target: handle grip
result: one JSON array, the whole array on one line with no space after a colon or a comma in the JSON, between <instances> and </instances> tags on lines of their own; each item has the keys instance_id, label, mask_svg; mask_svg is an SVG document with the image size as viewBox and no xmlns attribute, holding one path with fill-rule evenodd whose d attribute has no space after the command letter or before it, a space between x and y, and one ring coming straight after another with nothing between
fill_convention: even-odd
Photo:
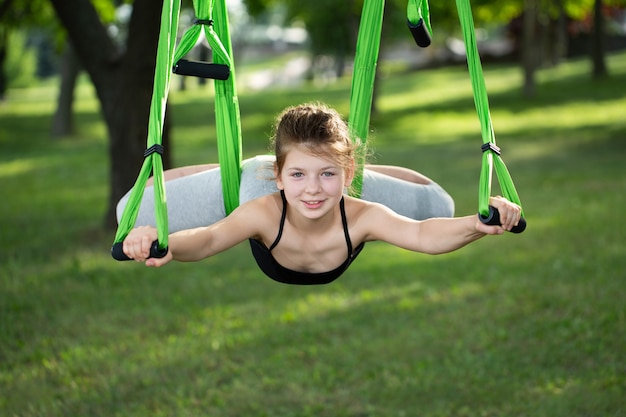
<instances>
[{"instance_id":1,"label":"handle grip","mask_svg":"<svg viewBox=\"0 0 626 417\"><path fill-rule=\"evenodd\" d=\"M224 64L218 64L180 59L174 66L172 70L175 74L200 77L201 78L207 78L221 80L227 80L230 75L230 68Z\"/></svg>"},{"instance_id":2,"label":"handle grip","mask_svg":"<svg viewBox=\"0 0 626 417\"><path fill-rule=\"evenodd\" d=\"M410 31L417 45L423 48L428 47L431 43L431 37L424 23L424 19L420 18L416 24L412 24L408 19L407 24Z\"/></svg>"},{"instance_id":3,"label":"handle grip","mask_svg":"<svg viewBox=\"0 0 626 417\"><path fill-rule=\"evenodd\" d=\"M501 225L499 212L494 206L489 206L489 213L486 217L479 213L478 216L480 220L483 224L490 225ZM514 226L511 230L512 233L522 233L526 228L526 220L522 217L519 222L518 225Z\"/></svg>"},{"instance_id":4,"label":"handle grip","mask_svg":"<svg viewBox=\"0 0 626 417\"><path fill-rule=\"evenodd\" d=\"M111 254L114 259L120 261L124 261L133 260L124 253L123 248L123 242L118 242L113 245L111 250ZM168 248L160 249L158 245L158 240L155 240L151 245L149 258L163 258L168 252Z\"/></svg>"}]
</instances>

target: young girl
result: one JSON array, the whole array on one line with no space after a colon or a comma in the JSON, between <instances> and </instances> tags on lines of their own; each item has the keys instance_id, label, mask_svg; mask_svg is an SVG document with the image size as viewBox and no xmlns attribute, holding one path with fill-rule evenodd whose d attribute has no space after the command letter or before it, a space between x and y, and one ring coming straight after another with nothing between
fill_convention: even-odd
<instances>
[{"instance_id":1,"label":"young girl","mask_svg":"<svg viewBox=\"0 0 626 417\"><path fill-rule=\"evenodd\" d=\"M399 214L417 220L422 220L433 217L450 217L454 215L454 201L444 189L429 178L415 171L403 167L383 165L364 165L360 199L383 204ZM182 230L211 225L226 217L224 206L220 170L218 164L204 164L171 169L164 172L166 190L169 228L170 233ZM271 155L262 155L242 161L241 172L239 202L242 206L246 202L278 191L274 175L276 159ZM296 132L299 135L309 135L308 129L326 129L328 137L333 137L337 142L349 141L348 128L337 112L320 105L310 105L292 109L284 115L298 119L303 116L299 123L312 123L312 126L304 126L304 130ZM142 198L135 225L156 225L154 210L154 192L151 178ZM119 220L130 197L130 190L117 204L117 215ZM280 115L275 130L284 128ZM308 115L306 108L320 112L319 115Z\"/></svg>"},{"instance_id":2,"label":"young girl","mask_svg":"<svg viewBox=\"0 0 626 417\"><path fill-rule=\"evenodd\" d=\"M242 204L227 217L211 225L180 231L169 235L169 252L162 258L148 258L151 245L157 238L156 230L151 226L141 226L132 230L122 244L126 255L149 266L159 267L171 261L198 261L226 250L245 240L249 240L253 254L260 268L271 278L280 282L294 284L324 284L333 281L343 273L362 250L366 242L379 240L412 251L435 254L453 251L488 234L496 235L512 229L520 220L521 207L501 197L491 197L490 204L500 212L501 227L482 224L476 215L457 218L432 218L420 221L399 214L382 204L350 197L344 191L350 187L355 171L355 146L349 137L346 124L336 112L322 105L302 105L288 109L280 116L273 141L276 158L274 166L275 184L279 191L253 199Z\"/></svg>"}]
</instances>

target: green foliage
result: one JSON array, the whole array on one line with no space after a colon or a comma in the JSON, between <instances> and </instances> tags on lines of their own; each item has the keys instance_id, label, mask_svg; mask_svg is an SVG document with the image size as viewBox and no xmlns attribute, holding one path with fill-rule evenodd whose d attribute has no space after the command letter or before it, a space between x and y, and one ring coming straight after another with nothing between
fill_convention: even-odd
<instances>
[{"instance_id":1,"label":"green foliage","mask_svg":"<svg viewBox=\"0 0 626 417\"><path fill-rule=\"evenodd\" d=\"M590 14L593 10L594 0L581 0L571 1L572 0L564 2L564 8L567 15L575 19L581 19ZM556 12L553 12L552 15L556 15Z\"/></svg>"},{"instance_id":2,"label":"green foliage","mask_svg":"<svg viewBox=\"0 0 626 417\"><path fill-rule=\"evenodd\" d=\"M537 96L532 102L519 96L523 77L515 66L484 68L498 143L522 197L529 224L523 235L486 238L455 253L439 256L418 255L372 242L347 273L332 285L308 288L281 285L261 276L245 245L201 263L171 265L156 271L134 263L114 263L108 253L113 236L99 228L107 197L106 133L91 86L84 82L77 93L76 112L80 140L49 141L47 134L54 106L55 86L9 91L7 105L0 107L0 172L5 198L0 210L0 415L27 417L87 416L328 417L468 416L553 417L624 416L626 321L623 305L626 271L626 240L620 209L626 205L625 118L626 53L609 56L612 78L592 82L586 60L539 71ZM381 83L379 113L372 118L373 142L380 163L396 163L418 169L438 181L455 197L458 214L475 213L481 139L466 69L461 66L413 73L388 73ZM346 113L349 81L343 80L322 90L313 86L240 94L245 156L266 151L270 122L283 106L320 99ZM210 162L216 159L211 89L171 93L176 163L181 164Z\"/></svg>"},{"instance_id":3,"label":"green foliage","mask_svg":"<svg viewBox=\"0 0 626 417\"><path fill-rule=\"evenodd\" d=\"M5 63L5 70L8 80L8 86L11 88L22 88L32 86L36 81L37 52L34 47L27 46L27 35L26 31L15 30L9 33L8 40L7 56Z\"/></svg>"},{"instance_id":4,"label":"green foliage","mask_svg":"<svg viewBox=\"0 0 626 417\"><path fill-rule=\"evenodd\" d=\"M103 22L111 22L115 21L115 12L116 4L110 0L91 0L100 17ZM122 3L132 3L129 1L125 1Z\"/></svg>"},{"instance_id":5,"label":"green foliage","mask_svg":"<svg viewBox=\"0 0 626 417\"><path fill-rule=\"evenodd\" d=\"M0 23L6 28L23 28L26 26L43 26L49 24L54 17L54 13L48 0L12 0L3 2L9 5L3 8L0 18Z\"/></svg>"},{"instance_id":6,"label":"green foliage","mask_svg":"<svg viewBox=\"0 0 626 417\"><path fill-rule=\"evenodd\" d=\"M520 1L499 1L496 8L493 2L486 4L480 4L486 2L476 2L479 4L472 2L475 21L480 24L489 23L507 23L513 18L518 16L522 13L523 5Z\"/></svg>"}]
</instances>

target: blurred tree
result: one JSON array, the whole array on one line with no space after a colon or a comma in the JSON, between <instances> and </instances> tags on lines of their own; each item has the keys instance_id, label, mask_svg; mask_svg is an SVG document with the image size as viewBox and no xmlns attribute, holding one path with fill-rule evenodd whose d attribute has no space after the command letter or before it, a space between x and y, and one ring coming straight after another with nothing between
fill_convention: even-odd
<instances>
[{"instance_id":1,"label":"blurred tree","mask_svg":"<svg viewBox=\"0 0 626 417\"><path fill-rule=\"evenodd\" d=\"M608 75L608 71L605 60L605 20L603 14L603 0L595 0L594 5L593 16L594 26L592 38L592 49L591 53L592 57L592 74L593 78L601 78Z\"/></svg>"},{"instance_id":2,"label":"blurred tree","mask_svg":"<svg viewBox=\"0 0 626 417\"><path fill-rule=\"evenodd\" d=\"M117 44L110 35L94 4L99 2L87 0L50 0L62 25L66 30L77 56L93 83L101 106L101 111L107 127L109 139L110 181L111 186L108 207L105 217L105 227L112 228L116 227L115 206L120 197L132 186L139 170L146 144L147 126L151 99L162 2L153 0L134 0L132 14L129 23L127 40L122 44ZM168 150L168 124L165 124L163 142ZM167 156L163 163L170 165Z\"/></svg>"},{"instance_id":3,"label":"blurred tree","mask_svg":"<svg viewBox=\"0 0 626 417\"><path fill-rule=\"evenodd\" d=\"M10 30L8 34L7 46L5 50L6 55L3 62L2 73L4 75L6 88L27 88L36 83L36 78L38 63L37 49L29 41L28 31L23 29Z\"/></svg>"},{"instance_id":4,"label":"blurred tree","mask_svg":"<svg viewBox=\"0 0 626 417\"><path fill-rule=\"evenodd\" d=\"M353 0L338 2L331 0L320 0L313 2L304 2L297 0L243 0L252 16L257 16L274 6L282 4L287 7L289 19L302 21L309 34L312 63L318 56L329 55L334 57L337 75L341 75L348 57L354 54L360 16L364 0ZM556 0L473 0L472 4L474 17L477 25L492 24L505 24L521 14L524 7L531 6L531 14L526 15L526 22L524 27L535 28L539 19L540 2L552 2ZM441 46L450 34L459 33L459 20L454 2L430 2L430 14L434 32L433 41ZM385 8L385 20L381 42L381 52L389 44L402 37L409 37L406 25L407 0L387 0ZM537 65L537 46L540 41L534 32L523 31L520 27L519 33L527 33L526 41L520 43L522 51L522 63L528 84L524 91L534 89L533 83L534 69ZM573 2L582 2L590 0L569 0Z\"/></svg>"},{"instance_id":5,"label":"blurred tree","mask_svg":"<svg viewBox=\"0 0 626 417\"><path fill-rule=\"evenodd\" d=\"M59 90L57 98L57 104L52 122L51 133L53 138L61 138L74 134L73 110L74 98L74 92L77 81L81 71L81 66L80 61L75 51L71 41L64 32L59 38L62 38L57 42L62 45L59 46L61 59L59 64L60 82ZM115 5L107 0L98 0L93 3L99 14L103 23L107 25L114 21L115 10L115 6L119 6L119 0L117 0Z\"/></svg>"},{"instance_id":6,"label":"blurred tree","mask_svg":"<svg viewBox=\"0 0 626 417\"><path fill-rule=\"evenodd\" d=\"M56 107L52 122L51 133L53 138L61 138L74 134L73 112L74 92L77 80L80 73L80 62L74 50L70 41L66 41L62 53L60 65L60 84Z\"/></svg>"},{"instance_id":7,"label":"blurred tree","mask_svg":"<svg viewBox=\"0 0 626 417\"><path fill-rule=\"evenodd\" d=\"M8 84L8 77L6 71L6 59L8 55L9 41L11 33L16 30L26 27L43 26L51 21L52 12L46 0L0 0L0 101L4 98Z\"/></svg>"},{"instance_id":8,"label":"blurred tree","mask_svg":"<svg viewBox=\"0 0 626 417\"><path fill-rule=\"evenodd\" d=\"M522 18L516 20L525 22L512 31L523 39L521 51L522 63L525 73L525 81L524 90L526 95L532 95L535 86L529 85L534 81L532 72L541 65L550 64L555 65L566 55L568 38L572 34L568 33L570 22L580 22L580 26L584 26L591 38L591 46L589 50L589 55L592 65L592 77L601 77L608 74L608 69L606 65L606 34L605 14L608 6L622 8L626 5L626 0L508 0L495 2L494 0L475 0L478 15L482 17L501 19L513 19L513 23L521 13Z\"/></svg>"},{"instance_id":9,"label":"blurred tree","mask_svg":"<svg viewBox=\"0 0 626 417\"><path fill-rule=\"evenodd\" d=\"M568 24L573 21L586 21L589 15L593 16L590 33L592 39L589 54L592 65L592 74L595 78L605 76L608 72L605 62L606 57L605 42L607 36L604 21L604 6L615 6L622 7L626 5L626 1L621 0L484 0L472 0L477 23L498 22L502 23L511 22L509 26L511 34L518 41L521 63L524 74L523 95L532 96L535 91L535 71L542 65L557 65L566 54L568 37Z\"/></svg>"},{"instance_id":10,"label":"blurred tree","mask_svg":"<svg viewBox=\"0 0 626 417\"><path fill-rule=\"evenodd\" d=\"M537 36L538 16L538 0L524 0L522 47L522 64L524 76L524 81L522 90L525 97L530 97L534 96L536 83L535 78L535 74L538 64L538 52L541 49L536 47L541 44Z\"/></svg>"}]
</instances>

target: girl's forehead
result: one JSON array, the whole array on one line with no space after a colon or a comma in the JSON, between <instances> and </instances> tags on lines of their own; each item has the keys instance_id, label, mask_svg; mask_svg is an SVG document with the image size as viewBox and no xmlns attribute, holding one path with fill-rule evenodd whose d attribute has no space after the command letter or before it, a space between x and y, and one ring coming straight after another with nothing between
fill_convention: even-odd
<instances>
[{"instance_id":1,"label":"girl's forehead","mask_svg":"<svg viewBox=\"0 0 626 417\"><path fill-rule=\"evenodd\" d=\"M328 156L313 152L302 146L293 146L286 153L285 164L285 168L292 166L302 167L307 166L338 166L337 162Z\"/></svg>"}]
</instances>

